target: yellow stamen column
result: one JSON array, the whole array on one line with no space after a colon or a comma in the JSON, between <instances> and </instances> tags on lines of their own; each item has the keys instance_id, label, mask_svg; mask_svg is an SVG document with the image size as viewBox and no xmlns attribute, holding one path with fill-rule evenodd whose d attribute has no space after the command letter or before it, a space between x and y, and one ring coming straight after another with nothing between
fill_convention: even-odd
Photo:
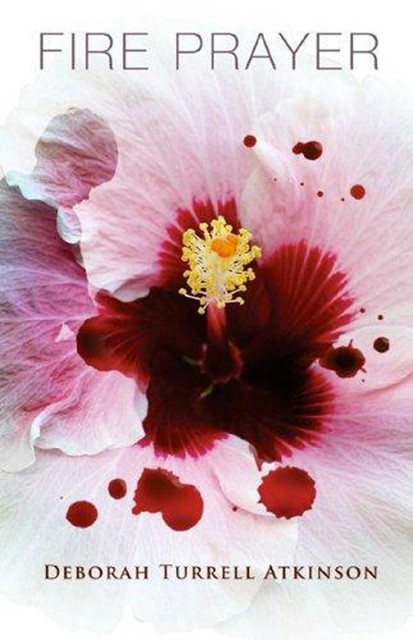
<instances>
[{"instance_id":1,"label":"yellow stamen column","mask_svg":"<svg viewBox=\"0 0 413 640\"><path fill-rule=\"evenodd\" d=\"M188 264L188 269L183 273L189 287L180 289L180 293L186 297L198 301L199 305L198 311L201 315L207 313L208 329L208 349L221 351L221 355L234 356L233 348L227 341L225 305L233 303L244 304L241 294L247 290L246 283L253 280L255 276L253 269L247 265L261 256L261 249L256 246L250 246L251 235L248 230L242 228L235 234L232 227L220 216L209 224L205 223L199 224L200 236L192 228L183 233L183 245L182 260ZM214 361L218 353L215 353Z\"/></svg>"}]
</instances>

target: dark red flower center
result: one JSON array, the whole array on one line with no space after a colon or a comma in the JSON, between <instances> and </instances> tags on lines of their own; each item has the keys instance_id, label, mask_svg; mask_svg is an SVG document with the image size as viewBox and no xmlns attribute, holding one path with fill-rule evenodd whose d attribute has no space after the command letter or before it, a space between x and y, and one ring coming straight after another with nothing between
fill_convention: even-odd
<instances>
[{"instance_id":1,"label":"dark red flower center","mask_svg":"<svg viewBox=\"0 0 413 640\"><path fill-rule=\"evenodd\" d=\"M224 308L200 315L196 301L180 296L185 266L181 259L183 231L223 215L237 234L239 227L235 203L231 200L224 204L194 203L193 211L178 211L176 227L172 228L160 255L160 276L147 296L129 303L122 302L103 292L98 295L99 314L84 323L78 335L78 351L87 363L102 371L118 370L145 386L148 399L148 412L144 422L146 436L142 444L152 443L160 455L200 455L213 446L214 440L234 434L248 441L262 460L278 460L292 448L315 442L333 405L334 393L326 378L311 365L323 357L352 317L345 275L336 269L336 257L304 242L280 246L270 255L264 255L254 267L256 280L248 283L243 305L229 304Z\"/></svg>"}]
</instances>

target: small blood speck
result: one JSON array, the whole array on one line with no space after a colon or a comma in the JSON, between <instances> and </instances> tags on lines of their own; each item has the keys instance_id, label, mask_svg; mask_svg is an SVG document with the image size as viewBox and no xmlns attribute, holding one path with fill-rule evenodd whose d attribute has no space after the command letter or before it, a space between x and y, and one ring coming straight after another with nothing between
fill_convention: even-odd
<instances>
[{"instance_id":1,"label":"small blood speck","mask_svg":"<svg viewBox=\"0 0 413 640\"><path fill-rule=\"evenodd\" d=\"M344 202L345 200L345 198L341 198L341 201Z\"/></svg>"},{"instance_id":2,"label":"small blood speck","mask_svg":"<svg viewBox=\"0 0 413 640\"><path fill-rule=\"evenodd\" d=\"M202 517L204 505L201 494L195 486L181 483L178 477L168 471L161 469L150 469L146 468L143 472L138 482L134 498L135 504L132 513L137 515L143 512L156 513L160 512L165 523L171 528L177 531L187 530L195 526Z\"/></svg>"},{"instance_id":3,"label":"small blood speck","mask_svg":"<svg viewBox=\"0 0 413 640\"><path fill-rule=\"evenodd\" d=\"M364 314L366 311L367 310L363 307L361 308L360 309L360 313Z\"/></svg>"},{"instance_id":4,"label":"small blood speck","mask_svg":"<svg viewBox=\"0 0 413 640\"><path fill-rule=\"evenodd\" d=\"M365 358L360 350L352 346L352 340L348 346L330 347L323 357L319 361L321 366L329 370L333 370L339 377L343 378L354 377L361 369L362 371L365 363Z\"/></svg>"},{"instance_id":5,"label":"small blood speck","mask_svg":"<svg viewBox=\"0 0 413 640\"><path fill-rule=\"evenodd\" d=\"M358 200L363 198L366 194L366 190L362 185L356 184L351 187L350 192L350 193L353 198Z\"/></svg>"},{"instance_id":6,"label":"small blood speck","mask_svg":"<svg viewBox=\"0 0 413 640\"><path fill-rule=\"evenodd\" d=\"M380 353L384 353L388 351L390 346L390 343L388 338L384 337L378 337L374 342L374 349Z\"/></svg>"},{"instance_id":7,"label":"small blood speck","mask_svg":"<svg viewBox=\"0 0 413 640\"><path fill-rule=\"evenodd\" d=\"M300 182L300 186L304 186L304 182Z\"/></svg>"},{"instance_id":8,"label":"small blood speck","mask_svg":"<svg viewBox=\"0 0 413 640\"><path fill-rule=\"evenodd\" d=\"M377 317L378 320L383 320L384 318L385 317L381 314L380 313Z\"/></svg>"},{"instance_id":9,"label":"small blood speck","mask_svg":"<svg viewBox=\"0 0 413 640\"><path fill-rule=\"evenodd\" d=\"M126 482L122 479L117 478L111 481L108 486L108 491L111 497L117 500L122 498L126 495L127 491L127 487Z\"/></svg>"},{"instance_id":10,"label":"small blood speck","mask_svg":"<svg viewBox=\"0 0 413 640\"><path fill-rule=\"evenodd\" d=\"M248 134L250 135L246 135L243 140L243 144L247 147L250 148L255 146L257 142L257 140L255 136Z\"/></svg>"},{"instance_id":11,"label":"small blood speck","mask_svg":"<svg viewBox=\"0 0 413 640\"><path fill-rule=\"evenodd\" d=\"M323 148L320 142L316 141L310 141L305 143L301 142L296 143L292 149L293 153L297 155L302 153L304 157L309 160L317 160L322 154Z\"/></svg>"},{"instance_id":12,"label":"small blood speck","mask_svg":"<svg viewBox=\"0 0 413 640\"><path fill-rule=\"evenodd\" d=\"M324 193L324 192L320 190L320 191L317 192L317 196L320 198L323 197Z\"/></svg>"},{"instance_id":13,"label":"small blood speck","mask_svg":"<svg viewBox=\"0 0 413 640\"><path fill-rule=\"evenodd\" d=\"M87 528L94 524L98 516L98 512L95 506L91 503L87 501L80 501L72 504L67 511L66 518L73 526L83 528Z\"/></svg>"},{"instance_id":14,"label":"small blood speck","mask_svg":"<svg viewBox=\"0 0 413 640\"><path fill-rule=\"evenodd\" d=\"M307 472L299 468L286 466L272 471L262 479L262 483L258 489L260 500L265 506L267 510L279 518L283 517L287 519L297 516L301 516L306 511L311 509L316 496L315 482Z\"/></svg>"},{"instance_id":15,"label":"small blood speck","mask_svg":"<svg viewBox=\"0 0 413 640\"><path fill-rule=\"evenodd\" d=\"M233 505L232 510L234 512L238 511L238 509L235 505L234 507Z\"/></svg>"}]
</instances>

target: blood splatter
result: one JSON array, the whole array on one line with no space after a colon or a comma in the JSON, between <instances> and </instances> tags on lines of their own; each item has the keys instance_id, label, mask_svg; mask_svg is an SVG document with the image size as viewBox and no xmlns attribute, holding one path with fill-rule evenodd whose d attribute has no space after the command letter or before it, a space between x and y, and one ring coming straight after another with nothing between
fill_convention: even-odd
<instances>
[{"instance_id":1,"label":"blood splatter","mask_svg":"<svg viewBox=\"0 0 413 640\"><path fill-rule=\"evenodd\" d=\"M361 308L360 309L360 313L364 314L366 311L367 310L363 307Z\"/></svg>"},{"instance_id":2,"label":"blood splatter","mask_svg":"<svg viewBox=\"0 0 413 640\"><path fill-rule=\"evenodd\" d=\"M324 192L320 190L317 192L317 196L320 198L324 196Z\"/></svg>"},{"instance_id":3,"label":"blood splatter","mask_svg":"<svg viewBox=\"0 0 413 640\"><path fill-rule=\"evenodd\" d=\"M73 526L81 528L87 528L94 524L98 516L98 512L95 506L91 503L87 501L79 501L72 504L67 511L66 518Z\"/></svg>"},{"instance_id":4,"label":"blood splatter","mask_svg":"<svg viewBox=\"0 0 413 640\"><path fill-rule=\"evenodd\" d=\"M123 479L118 478L111 480L108 486L108 491L111 497L117 500L122 499L126 495L127 491L127 487L126 483Z\"/></svg>"},{"instance_id":5,"label":"blood splatter","mask_svg":"<svg viewBox=\"0 0 413 640\"><path fill-rule=\"evenodd\" d=\"M253 147L256 145L257 141L256 137L253 135L249 134L244 137L243 142L244 145L249 148Z\"/></svg>"},{"instance_id":6,"label":"blood splatter","mask_svg":"<svg viewBox=\"0 0 413 640\"><path fill-rule=\"evenodd\" d=\"M390 347L390 343L388 338L384 337L378 337L374 342L373 346L376 351L380 353L384 353L388 351Z\"/></svg>"},{"instance_id":7,"label":"blood splatter","mask_svg":"<svg viewBox=\"0 0 413 640\"><path fill-rule=\"evenodd\" d=\"M348 346L330 347L319 362L322 367L334 371L339 377L343 378L354 377L360 370L364 370L365 358L362 352L358 349L352 346L352 342L351 340Z\"/></svg>"},{"instance_id":8,"label":"blood splatter","mask_svg":"<svg viewBox=\"0 0 413 640\"><path fill-rule=\"evenodd\" d=\"M384 316L381 314L380 313L377 317L377 319L381 321L382 320L384 319Z\"/></svg>"},{"instance_id":9,"label":"blood splatter","mask_svg":"<svg viewBox=\"0 0 413 640\"><path fill-rule=\"evenodd\" d=\"M358 184L351 186L350 192L351 196L355 199L358 200L363 198L366 194L366 190L364 186L359 184Z\"/></svg>"},{"instance_id":10,"label":"blood splatter","mask_svg":"<svg viewBox=\"0 0 413 640\"><path fill-rule=\"evenodd\" d=\"M283 517L287 519L294 517L303 515L304 512L311 509L316 496L315 482L306 471L296 467L292 467L286 466L272 471L262 479L262 482L258 490L260 497L260 502L264 504L267 510L279 518Z\"/></svg>"},{"instance_id":11,"label":"blood splatter","mask_svg":"<svg viewBox=\"0 0 413 640\"><path fill-rule=\"evenodd\" d=\"M195 526L202 517L204 505L201 494L195 486L181 483L178 477L168 471L160 468L156 469L144 469L138 482L134 498L135 504L132 513L137 515L143 512L156 513L160 512L165 523L171 528L177 531L187 530Z\"/></svg>"},{"instance_id":12,"label":"blood splatter","mask_svg":"<svg viewBox=\"0 0 413 640\"><path fill-rule=\"evenodd\" d=\"M296 155L303 154L304 157L309 160L316 160L322 155L323 149L322 144L317 141L310 141L305 143L301 142L296 143L292 149L292 150Z\"/></svg>"}]
</instances>

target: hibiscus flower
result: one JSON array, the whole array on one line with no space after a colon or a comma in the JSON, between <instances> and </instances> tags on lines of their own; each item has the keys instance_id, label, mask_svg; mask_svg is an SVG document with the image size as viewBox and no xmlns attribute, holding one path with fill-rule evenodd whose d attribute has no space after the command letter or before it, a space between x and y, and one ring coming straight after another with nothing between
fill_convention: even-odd
<instances>
[{"instance_id":1,"label":"hibiscus flower","mask_svg":"<svg viewBox=\"0 0 413 640\"><path fill-rule=\"evenodd\" d=\"M216 624L235 617L244 629L264 615L285 633L302 634L322 622L336 626L406 615L409 606L408 565L410 561L408 483L411 477L411 440L412 304L409 299L412 268L413 225L409 219L412 181L407 164L413 149L406 138L402 109L393 111L373 87L340 86L339 95L298 76L288 83L245 75L206 77L201 84L190 73L158 81L115 78L108 86L87 73L58 91L60 79L46 77L59 97L56 114L36 144L36 164L30 175L9 171L1 193L2 317L3 472L0 483L4 513L0 539L5 550L1 562L4 588L46 608L53 615L80 625L104 629L114 623L126 595L138 618L170 629ZM157 568L160 563L179 565L249 565L255 580L165 581L160 572L138 581L44 580L42 566L143 565ZM309 583L308 593L293 582L261 582L269 565L378 567L380 580ZM17 119L11 120L5 134L23 148ZM0 157L8 170L19 169L9 151L3 145ZM298 621L292 602L299 595L307 614ZM385 599L391 588L393 603Z\"/></svg>"}]
</instances>

